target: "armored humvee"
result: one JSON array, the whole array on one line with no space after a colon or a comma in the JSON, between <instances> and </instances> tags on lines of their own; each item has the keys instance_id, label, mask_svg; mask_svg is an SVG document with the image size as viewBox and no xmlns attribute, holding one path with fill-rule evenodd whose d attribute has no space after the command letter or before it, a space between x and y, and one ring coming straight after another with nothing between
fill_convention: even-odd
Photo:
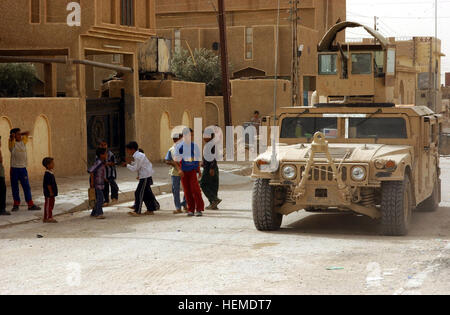
<instances>
[{"instance_id":1,"label":"armored humvee","mask_svg":"<svg viewBox=\"0 0 450 315\"><path fill-rule=\"evenodd\" d=\"M441 189L438 146L441 118L426 107L406 106L395 106L389 75L395 75L395 59L393 69L389 69L390 58L395 58L395 51L381 35L367 28L368 32L375 36L379 44L368 47L347 47L347 54L339 44L333 45L337 32L348 27L362 26L356 23L344 22L335 26L325 37L319 45L319 71L317 95L319 102L311 107L291 107L279 109L275 117L265 117L262 124L279 127L279 142L258 157L254 163L252 176L256 179L253 192L253 215L256 228L262 231L272 231L280 228L283 216L303 209L312 212L351 212L368 216L374 219L380 219L382 231L385 235L400 236L408 233L413 209L419 208L425 211L435 211L441 199Z\"/></svg>"}]
</instances>

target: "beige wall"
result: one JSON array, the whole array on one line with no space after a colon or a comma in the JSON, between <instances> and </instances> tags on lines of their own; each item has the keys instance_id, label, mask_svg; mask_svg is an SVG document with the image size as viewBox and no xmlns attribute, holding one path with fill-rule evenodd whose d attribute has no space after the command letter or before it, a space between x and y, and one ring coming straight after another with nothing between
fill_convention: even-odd
<instances>
[{"instance_id":1,"label":"beige wall","mask_svg":"<svg viewBox=\"0 0 450 315\"><path fill-rule=\"evenodd\" d=\"M275 50L276 25L253 26L253 56L250 60L246 58L246 26L238 26L228 27L228 46L229 60L232 66L233 73L248 68L254 68L265 72L266 76L275 76ZM301 64L300 67L303 75L317 75L317 59L316 55L319 38L319 32L313 29L299 26L299 45L304 44L304 51L300 60ZM214 42L220 42L218 28L192 28L189 27L180 29L181 45L183 49L194 49L203 48L212 49ZM292 45L291 26L280 26L279 48L278 50L279 62L278 75L283 76L290 76L292 55L291 49ZM174 30L158 30L158 36L172 39L174 42L175 38Z\"/></svg>"},{"instance_id":2,"label":"beige wall","mask_svg":"<svg viewBox=\"0 0 450 315\"><path fill-rule=\"evenodd\" d=\"M86 157L85 140L83 131L85 127L79 119L73 119L85 115L84 108L79 99L71 98L38 98L18 99L0 98L1 133L2 141L2 153L8 168L10 155L6 144L10 133L7 129L8 120L13 128L20 128L24 131L30 131L32 138L27 146L28 154L30 178L37 181L42 175L43 171L41 163L44 155L49 155L55 158L56 166L56 171L59 176L78 175L87 172L85 163Z\"/></svg>"},{"instance_id":3,"label":"beige wall","mask_svg":"<svg viewBox=\"0 0 450 315\"><path fill-rule=\"evenodd\" d=\"M288 11L291 7L291 0L281 0L281 24L279 31L278 72L275 74L275 46L277 15L277 2L272 0L231 0L226 2L227 29L229 61L232 65L233 74L238 73L248 73L251 78L253 73L257 73L261 76L271 77L278 75L285 79L291 77L292 57L292 45L291 24ZM217 13L214 9L218 1L186 0L156 0L156 6L157 32L159 36L172 39L175 43L175 29L180 31L181 46L185 49L203 48L212 49L213 43L220 41L217 23ZM304 51L300 61L300 93L303 93L303 76L313 77L317 76L317 44L331 26L339 20L346 21L346 0L308 0L300 2L300 24L298 30L298 43L304 45ZM248 60L246 56L246 28L253 28L252 50L253 56ZM340 33L339 40L343 41L344 34Z\"/></svg>"},{"instance_id":4,"label":"beige wall","mask_svg":"<svg viewBox=\"0 0 450 315\"><path fill-rule=\"evenodd\" d=\"M397 100L396 104L415 104L416 90L416 72L407 72L397 71L396 80L396 84L394 92L394 96Z\"/></svg>"},{"instance_id":5,"label":"beige wall","mask_svg":"<svg viewBox=\"0 0 450 315\"><path fill-rule=\"evenodd\" d=\"M201 83L182 82L174 81L165 81L162 89L169 89L169 84L171 92L170 96L160 97L140 97L140 103L141 105L138 124L140 124L141 136L140 134L141 141L140 145L148 155L152 161L161 161L169 147L170 140L165 142L161 139L161 135L165 135L170 138L170 132L172 128L183 124L183 115L188 114L191 120L191 126L195 117L205 117L205 85ZM163 124L160 123L163 119Z\"/></svg>"},{"instance_id":6,"label":"beige wall","mask_svg":"<svg viewBox=\"0 0 450 315\"><path fill-rule=\"evenodd\" d=\"M217 26L217 22L216 13L213 7L217 8L217 0L208 1L196 0L156 0L156 5L157 25L158 29L178 27L176 28L189 27L213 27ZM242 26L275 25L277 21L277 1L271 0L227 0L225 6L227 13L227 26ZM300 24L306 27L318 30L320 36L323 36L328 28L332 26L338 19L346 20L346 0L302 0L299 3ZM280 21L282 25L286 25L290 24L288 11L291 7L291 0L281 0L281 17Z\"/></svg>"},{"instance_id":7,"label":"beige wall","mask_svg":"<svg viewBox=\"0 0 450 315\"><path fill-rule=\"evenodd\" d=\"M189 116L189 126L193 127L194 118L203 118L203 128L212 125L219 125L224 131L224 113L222 97L205 97L205 84L175 81L146 81L141 83L141 93L140 102L141 106L137 122L141 131L140 136L140 145L149 156L152 161L161 161L171 144L171 131L174 127L187 124L184 117ZM251 119L255 110L260 111L262 116L268 115L273 112L273 106L274 80L232 80L231 84L232 88L232 113L234 125L241 125ZM288 80L278 80L278 95L277 108L290 106L290 85Z\"/></svg>"},{"instance_id":8,"label":"beige wall","mask_svg":"<svg viewBox=\"0 0 450 315\"><path fill-rule=\"evenodd\" d=\"M252 117L255 110L260 111L261 115L264 116L273 113L274 101L274 92L275 80L231 80L232 92L232 107L233 125L241 125L246 122L249 122ZM285 80L279 80L277 90L277 108L291 106L291 86L289 81Z\"/></svg>"}]
</instances>

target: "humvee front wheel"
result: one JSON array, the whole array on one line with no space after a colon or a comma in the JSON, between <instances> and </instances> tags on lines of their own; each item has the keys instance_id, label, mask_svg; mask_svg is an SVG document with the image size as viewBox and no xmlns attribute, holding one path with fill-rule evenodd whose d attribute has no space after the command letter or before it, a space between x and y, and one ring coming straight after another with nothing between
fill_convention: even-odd
<instances>
[{"instance_id":1,"label":"humvee front wheel","mask_svg":"<svg viewBox=\"0 0 450 315\"><path fill-rule=\"evenodd\" d=\"M422 212L433 212L437 210L438 209L441 198L440 193L441 195L441 183L440 179L436 179L436 181L433 190L432 195L418 206L418 210Z\"/></svg>"},{"instance_id":2,"label":"humvee front wheel","mask_svg":"<svg viewBox=\"0 0 450 315\"><path fill-rule=\"evenodd\" d=\"M269 180L265 179L257 179L254 184L253 191L253 203L252 201L253 216L255 227L260 231L274 231L280 228L282 223L283 215L275 211L275 188L269 185Z\"/></svg>"},{"instance_id":3,"label":"humvee front wheel","mask_svg":"<svg viewBox=\"0 0 450 315\"><path fill-rule=\"evenodd\" d=\"M382 183L381 210L381 226L383 235L390 236L403 236L408 234L409 226L411 221L412 211L412 192L410 180L407 175L403 181L384 182Z\"/></svg>"}]
</instances>

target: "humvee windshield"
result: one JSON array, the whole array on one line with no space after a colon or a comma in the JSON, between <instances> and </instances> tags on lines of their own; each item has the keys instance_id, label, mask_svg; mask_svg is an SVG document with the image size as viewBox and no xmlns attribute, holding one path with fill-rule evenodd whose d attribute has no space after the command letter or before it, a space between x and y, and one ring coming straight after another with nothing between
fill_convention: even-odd
<instances>
[{"instance_id":1,"label":"humvee windshield","mask_svg":"<svg viewBox=\"0 0 450 315\"><path fill-rule=\"evenodd\" d=\"M397 139L404 139L408 138L407 131L406 123L405 119L401 118L351 118L349 121L349 128L348 132L349 138L354 138L358 139L365 138L374 138Z\"/></svg>"},{"instance_id":2,"label":"humvee windshield","mask_svg":"<svg viewBox=\"0 0 450 315\"><path fill-rule=\"evenodd\" d=\"M315 133L319 131L324 133L327 138L338 138L338 122L337 118L308 117L288 117L283 119L281 129L281 138L312 138Z\"/></svg>"},{"instance_id":3,"label":"humvee windshield","mask_svg":"<svg viewBox=\"0 0 450 315\"><path fill-rule=\"evenodd\" d=\"M319 131L323 133L327 139L338 139L340 134L338 126L338 119L346 119L346 138L351 139L407 139L408 137L406 120L404 118L392 117L373 117L369 118L365 117L358 118L350 117L345 118L333 117L287 117L282 120L280 137L284 139L295 139L304 138L309 139L313 138L314 134Z\"/></svg>"}]
</instances>

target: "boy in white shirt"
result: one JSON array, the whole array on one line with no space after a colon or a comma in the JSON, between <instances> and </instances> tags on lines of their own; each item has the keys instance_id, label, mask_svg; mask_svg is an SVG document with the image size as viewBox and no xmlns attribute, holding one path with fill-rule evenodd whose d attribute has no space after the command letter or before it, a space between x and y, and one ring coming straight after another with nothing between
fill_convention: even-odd
<instances>
[{"instance_id":1,"label":"boy in white shirt","mask_svg":"<svg viewBox=\"0 0 450 315\"><path fill-rule=\"evenodd\" d=\"M130 142L126 147L127 155L128 153L127 163L124 164L130 171L138 173L139 183L135 193L135 211L128 213L132 216L141 216L142 204L145 203L147 210L146 215L154 215L154 213L157 209L157 202L151 188L153 181L152 177L154 173L152 166L152 164L145 155L139 151L139 145L135 142Z\"/></svg>"}]
</instances>

